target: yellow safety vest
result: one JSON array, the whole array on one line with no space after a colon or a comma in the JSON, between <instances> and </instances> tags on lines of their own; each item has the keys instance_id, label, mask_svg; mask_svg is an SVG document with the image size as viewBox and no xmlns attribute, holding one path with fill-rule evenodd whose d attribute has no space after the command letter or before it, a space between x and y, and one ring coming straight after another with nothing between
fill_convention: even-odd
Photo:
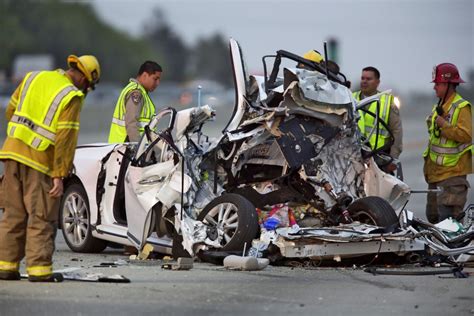
<instances>
[{"instance_id":1,"label":"yellow safety vest","mask_svg":"<svg viewBox=\"0 0 474 316\"><path fill-rule=\"evenodd\" d=\"M19 90L19 100L14 113L8 124L7 133L9 137L19 139L32 148L39 151L45 151L50 145L54 146L57 129L66 128L72 128L79 129L79 122L62 122L58 124L58 119L60 114L73 97L77 97L84 98L84 94L71 83L62 70L44 71L31 72L26 75Z\"/></svg>"},{"instance_id":2,"label":"yellow safety vest","mask_svg":"<svg viewBox=\"0 0 474 316\"><path fill-rule=\"evenodd\" d=\"M364 136L367 137L369 136L372 129L375 129L369 140L372 149L376 149L380 148L386 144L390 138L390 134L388 130L381 124L379 124L379 134L377 139L375 123L375 117L359 109L360 118L358 124L359 129ZM388 125L391 103L392 105L393 96L388 94L383 94L380 99L379 118L380 118ZM376 114L377 110L377 102L375 101L369 105L368 110L370 112ZM353 97L358 101L360 101L361 90L353 93Z\"/></svg>"},{"instance_id":3,"label":"yellow safety vest","mask_svg":"<svg viewBox=\"0 0 474 316\"><path fill-rule=\"evenodd\" d=\"M429 156L432 161L439 165L448 167L451 166L455 166L458 162L461 156L470 150L474 152L474 148L472 143L460 143L450 139L441 136L440 133L435 133L435 120L438 115L436 111L436 105L433 105L431 123L429 129L430 137L428 146L423 153L423 157ZM447 119L451 126L456 126L461 108L467 106L471 106L469 102L463 99L457 92L448 110L448 115Z\"/></svg>"},{"instance_id":4,"label":"yellow safety vest","mask_svg":"<svg viewBox=\"0 0 474 316\"><path fill-rule=\"evenodd\" d=\"M144 131L144 127L148 125L155 112L155 107L152 101L144 87L141 84L134 80L130 80L129 84L123 89L117 102L113 116L109 137L109 143L121 143L125 142L127 135L125 119L125 111L126 113L125 102L126 98L132 90L140 90L142 95L144 98L144 102L138 120L140 125L139 130L141 136Z\"/></svg>"}]
</instances>

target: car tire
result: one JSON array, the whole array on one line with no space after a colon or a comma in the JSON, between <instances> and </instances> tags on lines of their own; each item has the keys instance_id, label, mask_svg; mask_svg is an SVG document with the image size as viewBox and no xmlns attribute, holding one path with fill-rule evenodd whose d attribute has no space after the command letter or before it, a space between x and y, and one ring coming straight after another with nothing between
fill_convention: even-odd
<instances>
[{"instance_id":1,"label":"car tire","mask_svg":"<svg viewBox=\"0 0 474 316\"><path fill-rule=\"evenodd\" d=\"M382 198L374 196L370 196L368 197L364 197L356 200L351 204L349 205L348 210L353 220L363 223L383 227L388 227L399 223L399 220L394 209L387 201Z\"/></svg>"},{"instance_id":2,"label":"car tire","mask_svg":"<svg viewBox=\"0 0 474 316\"><path fill-rule=\"evenodd\" d=\"M259 229L257 215L255 207L251 202L241 195L235 194L225 194L211 201L199 214L197 219L214 228L218 228L217 233L222 232L222 247L218 250L227 251L242 251L246 243L248 250L251 246L251 242L257 235Z\"/></svg>"},{"instance_id":3,"label":"car tire","mask_svg":"<svg viewBox=\"0 0 474 316\"><path fill-rule=\"evenodd\" d=\"M60 224L65 241L69 248L75 252L84 253L98 253L103 251L107 246L107 241L98 239L92 236L92 227L90 223L90 211L88 197L82 185L76 182L72 182L66 189L61 201L60 208Z\"/></svg>"}]
</instances>

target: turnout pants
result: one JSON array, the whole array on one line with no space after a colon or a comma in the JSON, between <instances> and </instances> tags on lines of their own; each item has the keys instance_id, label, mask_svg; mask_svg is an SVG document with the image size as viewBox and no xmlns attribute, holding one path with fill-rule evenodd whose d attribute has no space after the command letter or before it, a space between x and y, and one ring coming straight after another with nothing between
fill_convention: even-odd
<instances>
[{"instance_id":1,"label":"turnout pants","mask_svg":"<svg viewBox=\"0 0 474 316\"><path fill-rule=\"evenodd\" d=\"M2 188L4 212L0 221L0 271L18 271L20 261L26 256L27 273L31 276L47 276L52 274L52 257L54 250L54 240L56 233L60 198L50 198L48 193L52 186L52 180L49 176L13 160L4 160L4 177L2 183Z\"/></svg>"},{"instance_id":2,"label":"turnout pants","mask_svg":"<svg viewBox=\"0 0 474 316\"><path fill-rule=\"evenodd\" d=\"M462 213L467 199L468 188L470 187L466 176L455 176L439 182L427 184L429 189L440 189L440 192L431 192L427 194L426 216L429 222L434 223L440 222L449 217L455 218Z\"/></svg>"}]
</instances>

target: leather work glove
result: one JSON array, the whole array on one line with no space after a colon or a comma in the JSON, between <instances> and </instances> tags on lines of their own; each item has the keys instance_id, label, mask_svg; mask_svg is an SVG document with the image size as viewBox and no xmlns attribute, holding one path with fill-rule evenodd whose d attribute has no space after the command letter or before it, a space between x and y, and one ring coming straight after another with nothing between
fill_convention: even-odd
<instances>
[{"instance_id":1,"label":"leather work glove","mask_svg":"<svg viewBox=\"0 0 474 316\"><path fill-rule=\"evenodd\" d=\"M393 173L397 168L396 164L395 164L392 162L391 162L385 166L384 167L384 171L388 173L393 174Z\"/></svg>"}]
</instances>

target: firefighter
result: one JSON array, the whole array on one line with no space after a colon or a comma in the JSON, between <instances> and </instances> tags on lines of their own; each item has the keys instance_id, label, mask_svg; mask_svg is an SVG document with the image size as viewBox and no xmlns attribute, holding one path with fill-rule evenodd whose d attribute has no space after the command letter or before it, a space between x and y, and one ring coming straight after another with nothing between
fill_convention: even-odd
<instances>
[{"instance_id":1,"label":"firefighter","mask_svg":"<svg viewBox=\"0 0 474 316\"><path fill-rule=\"evenodd\" d=\"M308 60L319 64L324 61L324 59L320 53L316 50L309 50L311 51L307 51L302 57ZM299 68L304 68L304 65L297 65L301 67Z\"/></svg>"},{"instance_id":2,"label":"firefighter","mask_svg":"<svg viewBox=\"0 0 474 316\"><path fill-rule=\"evenodd\" d=\"M325 65L324 59L322 55L316 50L310 50L303 55L303 58L313 62L321 65ZM339 73L340 69L338 64L333 61L329 60L328 59L327 64L328 70L332 72L332 73L336 75ZM297 68L312 70L313 69L309 68L301 63L297 64Z\"/></svg>"},{"instance_id":3,"label":"firefighter","mask_svg":"<svg viewBox=\"0 0 474 316\"><path fill-rule=\"evenodd\" d=\"M96 57L89 55L79 57L72 55L67 58L68 70L38 71L27 73L12 95L6 110L7 125L7 137L0 152L0 158L4 164L4 177L2 185L3 194L7 197L4 202L4 212L0 224L0 280L20 280L19 267L20 261L26 256L26 269L29 281L36 282L48 282L61 281L61 275L53 274L52 261L58 218L60 198L63 192L63 178L67 176L71 168L79 131L79 115L83 101L88 91L94 88L100 77L100 67Z\"/></svg>"},{"instance_id":4,"label":"firefighter","mask_svg":"<svg viewBox=\"0 0 474 316\"><path fill-rule=\"evenodd\" d=\"M358 122L358 126L363 136L369 140L372 150L379 149L392 158L398 159L402 151L402 125L398 108L395 104L393 95L385 94L380 98L379 117L386 125L388 129L382 124L378 124L379 132L378 136L375 132L370 133L374 129L375 119L375 115L377 112L377 102L370 103L365 108L369 113L359 110L360 118ZM379 93L378 88L380 81L380 72L374 67L369 66L364 68L362 71L360 87L360 91L353 92L353 96L358 102L365 98ZM397 168L395 163L391 162L380 167L385 171L392 173ZM390 138L389 129L393 136L393 144L387 149Z\"/></svg>"},{"instance_id":5,"label":"firefighter","mask_svg":"<svg viewBox=\"0 0 474 316\"><path fill-rule=\"evenodd\" d=\"M467 175L473 172L472 157L473 146L472 141L472 105L456 92L456 88L460 83L464 83L459 74L457 67L450 63L443 63L436 66L433 71L433 80L435 93L439 100L438 105L433 106L432 114L427 118L429 137L429 143L423 154L424 160L424 173L429 189L439 189L439 192L430 192L427 197L426 216L431 223L436 223L450 217L455 218L462 214L464 205L466 203L469 184L467 180Z\"/></svg>"},{"instance_id":6,"label":"firefighter","mask_svg":"<svg viewBox=\"0 0 474 316\"><path fill-rule=\"evenodd\" d=\"M138 142L144 131L144 127L148 124L155 113L156 109L148 93L154 91L160 82L162 71L162 67L154 61L145 61L140 67L136 78L130 79L128 84L122 91L117 101L111 125L108 142L111 143Z\"/></svg>"}]
</instances>

